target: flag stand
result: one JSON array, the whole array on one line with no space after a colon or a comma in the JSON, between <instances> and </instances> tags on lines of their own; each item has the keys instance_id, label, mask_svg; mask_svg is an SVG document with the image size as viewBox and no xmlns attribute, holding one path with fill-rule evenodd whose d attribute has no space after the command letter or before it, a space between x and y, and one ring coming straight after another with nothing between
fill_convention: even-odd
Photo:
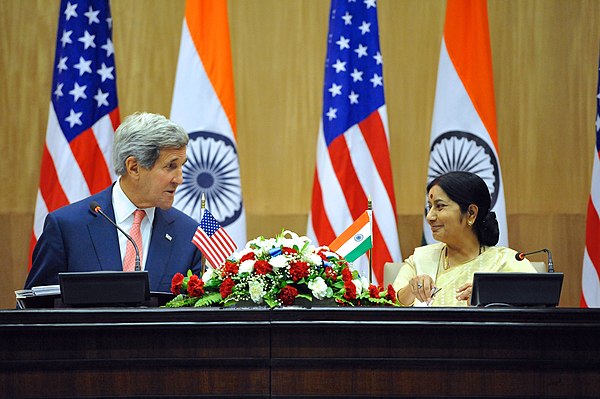
<instances>
[{"instance_id":1,"label":"flag stand","mask_svg":"<svg viewBox=\"0 0 600 399\"><path fill-rule=\"evenodd\" d=\"M373 241L371 247L368 251L369 274L369 284L372 284L373 277L372 276L373 271L372 266L372 250L374 242ZM369 224L371 231L371 240L374 241L374 238L372 232L372 225L373 227L372 218L372 201L370 195L368 199L368 204L367 211L369 215Z\"/></svg>"},{"instance_id":2,"label":"flag stand","mask_svg":"<svg viewBox=\"0 0 600 399\"><path fill-rule=\"evenodd\" d=\"M200 221L201 221L204 215L204 211L206 206L205 193L204 195L204 191L201 196L201 208ZM206 270L206 258L203 253L202 255L201 268L202 274L203 276Z\"/></svg>"}]
</instances>

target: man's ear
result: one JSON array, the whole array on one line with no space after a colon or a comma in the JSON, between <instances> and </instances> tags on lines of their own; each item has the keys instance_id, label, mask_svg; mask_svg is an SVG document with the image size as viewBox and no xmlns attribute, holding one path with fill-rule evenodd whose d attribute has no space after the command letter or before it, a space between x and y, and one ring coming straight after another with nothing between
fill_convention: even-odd
<instances>
[{"instance_id":1,"label":"man's ear","mask_svg":"<svg viewBox=\"0 0 600 399\"><path fill-rule=\"evenodd\" d=\"M130 156L126 159L125 164L127 175L128 175L134 178L138 178L139 176L140 170L140 166L136 158L132 156Z\"/></svg>"}]
</instances>

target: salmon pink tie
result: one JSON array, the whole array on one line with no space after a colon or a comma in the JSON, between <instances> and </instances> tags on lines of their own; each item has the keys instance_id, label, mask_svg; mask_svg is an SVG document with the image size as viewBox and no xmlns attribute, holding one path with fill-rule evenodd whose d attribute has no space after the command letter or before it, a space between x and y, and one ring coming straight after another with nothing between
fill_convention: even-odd
<instances>
[{"instance_id":1,"label":"salmon pink tie","mask_svg":"<svg viewBox=\"0 0 600 399\"><path fill-rule=\"evenodd\" d=\"M138 209L134 211L134 220L131 228L129 232L130 235L136 243L138 247L140 254L140 265L142 261L143 248L142 243L142 238L140 226L143 219L146 215L145 211ZM123 263L123 271L135 271L135 250L133 244L128 240L126 248L126 252L125 257Z\"/></svg>"}]
</instances>

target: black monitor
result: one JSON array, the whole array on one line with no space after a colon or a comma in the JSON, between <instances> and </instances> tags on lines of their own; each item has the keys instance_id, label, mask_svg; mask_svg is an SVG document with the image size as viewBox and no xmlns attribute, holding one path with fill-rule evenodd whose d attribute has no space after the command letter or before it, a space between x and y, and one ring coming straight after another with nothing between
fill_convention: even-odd
<instances>
[{"instance_id":1,"label":"black monitor","mask_svg":"<svg viewBox=\"0 0 600 399\"><path fill-rule=\"evenodd\" d=\"M59 273L59 283L61 291L61 297L65 306L139 306L150 299L148 271L125 272L115 271L96 271L94 272L71 272Z\"/></svg>"},{"instance_id":2,"label":"black monitor","mask_svg":"<svg viewBox=\"0 0 600 399\"><path fill-rule=\"evenodd\" d=\"M558 305L564 276L563 273L474 273L471 301L471 306L488 307L500 307L504 306L521 307L554 307Z\"/></svg>"}]
</instances>

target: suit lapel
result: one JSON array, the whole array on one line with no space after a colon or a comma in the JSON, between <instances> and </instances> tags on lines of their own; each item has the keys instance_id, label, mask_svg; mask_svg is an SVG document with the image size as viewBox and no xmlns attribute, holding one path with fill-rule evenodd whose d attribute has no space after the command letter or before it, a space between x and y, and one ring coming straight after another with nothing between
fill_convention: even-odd
<instances>
[{"instance_id":1,"label":"suit lapel","mask_svg":"<svg viewBox=\"0 0 600 399\"><path fill-rule=\"evenodd\" d=\"M159 283L165 273L170 259L173 246L172 240L175 236L172 225L174 221L167 213L159 208L156 208L155 213L152 235L145 269L149 274L150 281Z\"/></svg>"},{"instance_id":2,"label":"suit lapel","mask_svg":"<svg viewBox=\"0 0 600 399\"><path fill-rule=\"evenodd\" d=\"M117 229L107 220L102 216L91 211L89 211L93 216L87 227L90 235L91 241L95 251L99 265L101 270L122 270L122 260L121 260ZM114 209L112 203L112 186L101 192L94 198L99 204L106 215L114 220Z\"/></svg>"}]
</instances>

